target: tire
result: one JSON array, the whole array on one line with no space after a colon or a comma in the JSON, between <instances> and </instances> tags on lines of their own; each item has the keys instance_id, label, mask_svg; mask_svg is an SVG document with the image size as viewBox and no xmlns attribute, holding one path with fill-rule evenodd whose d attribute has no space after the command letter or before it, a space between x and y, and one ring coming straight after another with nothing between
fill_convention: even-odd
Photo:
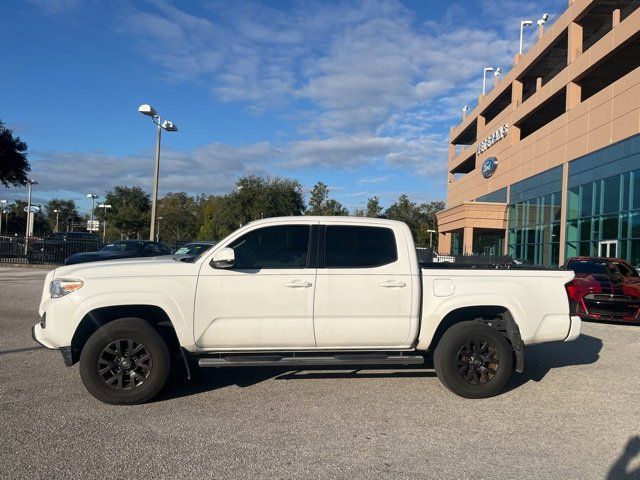
<instances>
[{"instance_id":1,"label":"tire","mask_svg":"<svg viewBox=\"0 0 640 480\"><path fill-rule=\"evenodd\" d=\"M117 405L130 405L144 403L159 393L166 383L171 369L171 362L169 349L164 339L147 321L139 318L123 318L111 322L98 329L87 341L80 356L80 374L83 382L89 393L102 402Z\"/></svg>"},{"instance_id":2,"label":"tire","mask_svg":"<svg viewBox=\"0 0 640 480\"><path fill-rule=\"evenodd\" d=\"M482 323L473 321L466 321L454 325L447 330L436 347L434 358L434 365L438 377L445 387L459 396L472 399L492 397L502 392L513 372L513 351L507 340L496 330Z\"/></svg>"}]
</instances>

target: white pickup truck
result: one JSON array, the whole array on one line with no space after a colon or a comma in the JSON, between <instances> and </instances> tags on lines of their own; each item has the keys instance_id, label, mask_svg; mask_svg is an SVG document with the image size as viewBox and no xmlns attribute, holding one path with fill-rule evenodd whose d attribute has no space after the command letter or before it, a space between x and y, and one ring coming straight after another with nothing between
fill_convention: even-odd
<instances>
[{"instance_id":1,"label":"white pickup truck","mask_svg":"<svg viewBox=\"0 0 640 480\"><path fill-rule=\"evenodd\" d=\"M166 384L171 365L184 363L188 377L193 367L271 366L412 365L432 362L444 386L464 398L492 397L503 389L514 370L523 371L524 345L576 339L580 332L580 317L570 315L570 303L564 286L573 279L572 271L554 270L480 269L419 265L410 229L404 223L382 219L343 217L288 217L267 219L249 223L191 261L169 257L116 260L61 267L47 274L39 310L42 320L33 327L33 338L45 347L61 350L67 367L79 361L81 377L88 391L101 401L114 404L134 404L152 399Z\"/></svg>"}]
</instances>

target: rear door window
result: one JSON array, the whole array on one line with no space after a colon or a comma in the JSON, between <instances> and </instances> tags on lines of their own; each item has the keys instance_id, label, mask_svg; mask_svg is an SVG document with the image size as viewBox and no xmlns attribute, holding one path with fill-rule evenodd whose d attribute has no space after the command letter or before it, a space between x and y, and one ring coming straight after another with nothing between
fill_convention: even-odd
<instances>
[{"instance_id":1,"label":"rear door window","mask_svg":"<svg viewBox=\"0 0 640 480\"><path fill-rule=\"evenodd\" d=\"M395 262L398 257L395 236L392 229L381 227L357 226L327 226L325 233L324 263L327 268L369 268L382 266Z\"/></svg>"}]
</instances>

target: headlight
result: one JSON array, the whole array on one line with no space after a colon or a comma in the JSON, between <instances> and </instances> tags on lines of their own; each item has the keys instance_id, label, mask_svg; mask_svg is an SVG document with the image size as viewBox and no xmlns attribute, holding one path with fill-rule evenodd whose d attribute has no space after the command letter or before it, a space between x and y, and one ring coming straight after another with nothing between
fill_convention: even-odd
<instances>
[{"instance_id":1,"label":"headlight","mask_svg":"<svg viewBox=\"0 0 640 480\"><path fill-rule=\"evenodd\" d=\"M50 290L51 298L58 298L66 295L72 292L81 288L84 284L83 280L71 279L58 279L51 282L50 286Z\"/></svg>"}]
</instances>

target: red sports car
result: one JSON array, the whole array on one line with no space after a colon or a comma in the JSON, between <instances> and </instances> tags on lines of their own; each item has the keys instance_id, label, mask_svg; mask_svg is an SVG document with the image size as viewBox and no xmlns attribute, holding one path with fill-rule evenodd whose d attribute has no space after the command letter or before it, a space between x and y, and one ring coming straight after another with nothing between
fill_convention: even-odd
<instances>
[{"instance_id":1,"label":"red sports car","mask_svg":"<svg viewBox=\"0 0 640 480\"><path fill-rule=\"evenodd\" d=\"M640 277L636 269L625 260L616 258L588 257L572 257L565 263L564 268L574 270L575 278L567 287L567 291L576 314L584 320L600 320L630 322L640 322Z\"/></svg>"}]
</instances>

